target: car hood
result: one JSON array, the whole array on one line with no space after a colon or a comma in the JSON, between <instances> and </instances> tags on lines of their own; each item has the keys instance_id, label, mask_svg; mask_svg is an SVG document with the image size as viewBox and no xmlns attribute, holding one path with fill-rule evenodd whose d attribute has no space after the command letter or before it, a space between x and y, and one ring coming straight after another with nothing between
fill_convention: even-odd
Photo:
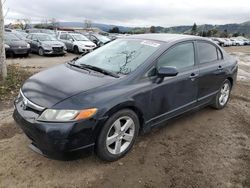
<instances>
[{"instance_id":1,"label":"car hood","mask_svg":"<svg viewBox=\"0 0 250 188\"><path fill-rule=\"evenodd\" d=\"M64 46L64 45L65 44L59 41L42 41L41 43L46 45L57 46L61 46L59 47Z\"/></svg>"},{"instance_id":2,"label":"car hood","mask_svg":"<svg viewBox=\"0 0 250 188\"><path fill-rule=\"evenodd\" d=\"M19 41L5 41L5 44L9 45L11 47L27 47L27 45L28 43L22 40L17 40Z\"/></svg>"},{"instance_id":3,"label":"car hood","mask_svg":"<svg viewBox=\"0 0 250 188\"><path fill-rule=\"evenodd\" d=\"M63 64L65 65L60 65L50 69L41 72L31 77L26 81L22 87L22 91L25 97L29 99L32 102L42 107L49 108L62 101L66 99L79 93L93 89L106 84L110 84L115 78L107 76L97 73L90 73L87 71L76 68L74 68L67 64Z\"/></svg>"},{"instance_id":4,"label":"car hood","mask_svg":"<svg viewBox=\"0 0 250 188\"><path fill-rule=\"evenodd\" d=\"M96 46L93 42L89 41L74 41L75 45L83 45Z\"/></svg>"}]
</instances>

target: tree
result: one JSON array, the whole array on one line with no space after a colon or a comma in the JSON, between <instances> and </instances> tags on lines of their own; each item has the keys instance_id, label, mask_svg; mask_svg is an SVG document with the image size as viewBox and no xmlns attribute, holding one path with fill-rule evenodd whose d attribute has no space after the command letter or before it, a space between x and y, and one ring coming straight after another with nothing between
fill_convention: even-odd
<instances>
[{"instance_id":1,"label":"tree","mask_svg":"<svg viewBox=\"0 0 250 188\"><path fill-rule=\"evenodd\" d=\"M225 29L223 33L221 33L220 37L224 38L228 38L229 36L227 29Z\"/></svg>"},{"instance_id":2,"label":"tree","mask_svg":"<svg viewBox=\"0 0 250 188\"><path fill-rule=\"evenodd\" d=\"M49 24L53 30L57 29L59 26L59 24L55 18L53 18L50 20L50 24Z\"/></svg>"},{"instance_id":3,"label":"tree","mask_svg":"<svg viewBox=\"0 0 250 188\"><path fill-rule=\"evenodd\" d=\"M7 76L7 71L6 58L5 53L4 36L4 21L2 5L2 1L0 0L0 71L1 69L0 75L3 81L4 80L5 80Z\"/></svg>"},{"instance_id":4,"label":"tree","mask_svg":"<svg viewBox=\"0 0 250 188\"><path fill-rule=\"evenodd\" d=\"M150 29L150 33L156 33L156 31L155 26L151 26Z\"/></svg>"},{"instance_id":5,"label":"tree","mask_svg":"<svg viewBox=\"0 0 250 188\"><path fill-rule=\"evenodd\" d=\"M233 37L237 37L241 35L240 34L238 31L237 33L233 33Z\"/></svg>"},{"instance_id":6,"label":"tree","mask_svg":"<svg viewBox=\"0 0 250 188\"><path fill-rule=\"evenodd\" d=\"M192 27L191 32L192 35L196 35L197 33L197 26L195 22Z\"/></svg>"},{"instance_id":7,"label":"tree","mask_svg":"<svg viewBox=\"0 0 250 188\"><path fill-rule=\"evenodd\" d=\"M120 32L119 28L115 26L116 27L114 27L108 31L111 33L120 33Z\"/></svg>"},{"instance_id":8,"label":"tree","mask_svg":"<svg viewBox=\"0 0 250 188\"><path fill-rule=\"evenodd\" d=\"M86 29L89 28L93 27L92 26L92 21L91 20L87 20L87 18L84 22L84 25Z\"/></svg>"}]
</instances>

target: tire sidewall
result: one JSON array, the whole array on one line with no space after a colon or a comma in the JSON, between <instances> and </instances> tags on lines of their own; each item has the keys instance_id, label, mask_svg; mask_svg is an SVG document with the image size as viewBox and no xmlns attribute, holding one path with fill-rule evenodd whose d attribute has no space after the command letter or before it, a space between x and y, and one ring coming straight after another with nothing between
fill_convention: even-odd
<instances>
[{"instance_id":1,"label":"tire sidewall","mask_svg":"<svg viewBox=\"0 0 250 188\"><path fill-rule=\"evenodd\" d=\"M38 50L38 54L41 56L45 55L44 54L44 52L43 48L40 47ZM42 52L42 53L41 54L41 52Z\"/></svg>"},{"instance_id":2,"label":"tire sidewall","mask_svg":"<svg viewBox=\"0 0 250 188\"><path fill-rule=\"evenodd\" d=\"M138 136L139 128L140 126L138 117L134 111L127 109L123 109L125 110L121 110L112 115L105 123L97 139L96 146L96 151L98 156L102 159L106 161L114 161L119 159L126 155L133 146L137 136ZM121 153L117 155L111 154L108 150L106 144L106 140L108 132L109 131L112 124L118 119L123 116L129 116L134 122L135 126L135 130L134 137L129 146L126 150Z\"/></svg>"},{"instance_id":3,"label":"tire sidewall","mask_svg":"<svg viewBox=\"0 0 250 188\"><path fill-rule=\"evenodd\" d=\"M74 46L73 50L75 54L79 54L79 50L78 46Z\"/></svg>"},{"instance_id":4,"label":"tire sidewall","mask_svg":"<svg viewBox=\"0 0 250 188\"><path fill-rule=\"evenodd\" d=\"M227 104L230 98L232 86L230 81L227 79L223 82L223 83L219 90L218 94L216 96L216 104L215 105L217 109L223 109ZM230 88L229 92L229 96L225 104L223 105L220 104L219 99L221 95L221 90L225 83L227 83L228 84Z\"/></svg>"}]
</instances>

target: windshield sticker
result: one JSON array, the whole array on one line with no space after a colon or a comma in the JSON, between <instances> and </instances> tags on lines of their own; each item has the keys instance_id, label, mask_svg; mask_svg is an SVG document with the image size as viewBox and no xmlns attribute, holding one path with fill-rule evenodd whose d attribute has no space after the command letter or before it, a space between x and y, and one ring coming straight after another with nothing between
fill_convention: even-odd
<instances>
[{"instance_id":1,"label":"windshield sticker","mask_svg":"<svg viewBox=\"0 0 250 188\"><path fill-rule=\"evenodd\" d=\"M156 47L161 46L159 45L161 44L150 41L142 41L141 44L146 45L153 47Z\"/></svg>"}]
</instances>

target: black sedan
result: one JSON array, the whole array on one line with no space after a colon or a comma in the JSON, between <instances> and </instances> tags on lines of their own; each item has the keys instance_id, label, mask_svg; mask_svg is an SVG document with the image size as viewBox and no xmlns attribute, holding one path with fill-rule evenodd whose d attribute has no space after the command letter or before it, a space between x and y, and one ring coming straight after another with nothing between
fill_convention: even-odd
<instances>
[{"instance_id":1,"label":"black sedan","mask_svg":"<svg viewBox=\"0 0 250 188\"><path fill-rule=\"evenodd\" d=\"M56 158L75 151L93 148L101 159L108 161L114 161L124 156L132 147L138 134L146 132L172 118L191 110L209 105L217 109L221 109L225 107L229 99L232 87L236 82L236 78L238 66L236 61L217 45L209 40L195 36L160 34L147 34L130 36L122 39L118 39L82 57L67 63L36 74L27 80L22 87L19 95L15 101L14 119L32 141L34 149L45 155Z\"/></svg>"},{"instance_id":2,"label":"black sedan","mask_svg":"<svg viewBox=\"0 0 250 188\"><path fill-rule=\"evenodd\" d=\"M31 48L31 52L33 52L37 53L41 56L46 55L53 55L51 54L58 55L63 55L65 54L67 49L64 43L61 42L51 35L40 33L31 33L33 34L29 34L26 38L27 38L27 42L29 43Z\"/></svg>"},{"instance_id":3,"label":"black sedan","mask_svg":"<svg viewBox=\"0 0 250 188\"><path fill-rule=\"evenodd\" d=\"M30 45L25 41L19 38L14 34L10 32L5 32L4 35L5 51L7 56L9 56L13 57L15 55L21 55L28 56L30 51Z\"/></svg>"}]
</instances>

